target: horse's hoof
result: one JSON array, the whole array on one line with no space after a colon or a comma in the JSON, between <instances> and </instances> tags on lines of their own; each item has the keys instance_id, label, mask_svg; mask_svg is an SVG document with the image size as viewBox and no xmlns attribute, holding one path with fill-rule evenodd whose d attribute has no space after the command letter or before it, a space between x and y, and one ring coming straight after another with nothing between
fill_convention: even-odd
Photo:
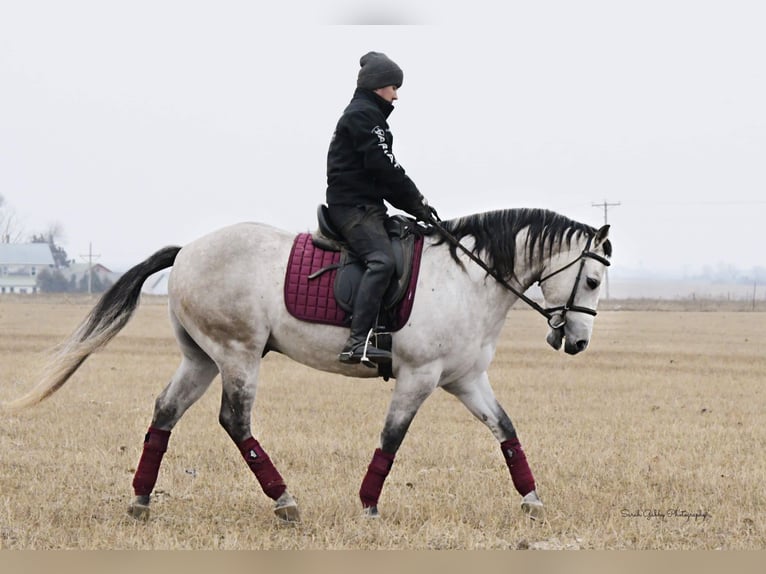
<instances>
[{"instance_id":1,"label":"horse's hoof","mask_svg":"<svg viewBox=\"0 0 766 574\"><path fill-rule=\"evenodd\" d=\"M531 520L543 522L545 519L545 513L543 504L536 492L534 490L523 497L521 505L522 511L527 514Z\"/></svg>"},{"instance_id":2,"label":"horse's hoof","mask_svg":"<svg viewBox=\"0 0 766 574\"><path fill-rule=\"evenodd\" d=\"M283 522L290 523L300 522L300 516L297 504L293 497L288 492L284 492L277 500L275 504L274 511L275 515Z\"/></svg>"},{"instance_id":3,"label":"horse's hoof","mask_svg":"<svg viewBox=\"0 0 766 574\"><path fill-rule=\"evenodd\" d=\"M369 518L374 519L380 518L380 515L378 511L377 506L373 506L371 507L365 507L363 510L363 515L365 518Z\"/></svg>"},{"instance_id":4,"label":"horse's hoof","mask_svg":"<svg viewBox=\"0 0 766 574\"><path fill-rule=\"evenodd\" d=\"M128 515L139 521L145 522L148 521L150 514L150 507L147 505L141 504L137 502L132 502L127 511Z\"/></svg>"}]
</instances>

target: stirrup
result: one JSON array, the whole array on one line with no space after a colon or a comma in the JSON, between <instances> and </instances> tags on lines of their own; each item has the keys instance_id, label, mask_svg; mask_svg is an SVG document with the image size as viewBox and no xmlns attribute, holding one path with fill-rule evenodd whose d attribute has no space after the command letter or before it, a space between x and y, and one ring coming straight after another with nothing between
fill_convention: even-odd
<instances>
[{"instance_id":1,"label":"stirrup","mask_svg":"<svg viewBox=\"0 0 766 574\"><path fill-rule=\"evenodd\" d=\"M375 368L378 366L368 358L367 353L370 342L374 329L375 328L371 328L368 332L364 345L362 355L360 362L367 367L371 368Z\"/></svg>"},{"instance_id":2,"label":"stirrup","mask_svg":"<svg viewBox=\"0 0 766 574\"><path fill-rule=\"evenodd\" d=\"M360 363L370 368L377 368L380 363L387 363L391 361L391 356L390 352L378 348L371 343L374 327L369 331L364 343L360 343L353 347L340 353L338 357L339 361L348 364L355 364ZM361 349L361 357L359 353Z\"/></svg>"},{"instance_id":3,"label":"stirrup","mask_svg":"<svg viewBox=\"0 0 766 574\"><path fill-rule=\"evenodd\" d=\"M350 348L352 349L342 351L338 356L338 360L342 363L349 364L357 364L360 362L358 357L355 357L355 351L358 349L359 345L355 347Z\"/></svg>"}]
</instances>

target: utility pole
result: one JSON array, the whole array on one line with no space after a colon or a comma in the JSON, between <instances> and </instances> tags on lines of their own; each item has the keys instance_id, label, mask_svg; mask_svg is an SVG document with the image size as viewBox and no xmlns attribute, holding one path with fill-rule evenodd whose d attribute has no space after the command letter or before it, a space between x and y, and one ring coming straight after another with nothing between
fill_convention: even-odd
<instances>
[{"instance_id":1,"label":"utility pole","mask_svg":"<svg viewBox=\"0 0 766 574\"><path fill-rule=\"evenodd\" d=\"M92 242L89 242L89 251L87 255L80 255L81 258L87 258L88 264L88 294L91 295L92 293L92 276L93 258L100 258L101 254L93 254L92 247Z\"/></svg>"},{"instance_id":2,"label":"utility pole","mask_svg":"<svg viewBox=\"0 0 766 574\"><path fill-rule=\"evenodd\" d=\"M608 207L620 206L620 202L610 203L605 199L602 203L592 203L592 207L603 207L604 219L604 225L608 224ZM606 292L605 295L607 300L610 298L609 285L608 268L604 268L604 272Z\"/></svg>"}]
</instances>

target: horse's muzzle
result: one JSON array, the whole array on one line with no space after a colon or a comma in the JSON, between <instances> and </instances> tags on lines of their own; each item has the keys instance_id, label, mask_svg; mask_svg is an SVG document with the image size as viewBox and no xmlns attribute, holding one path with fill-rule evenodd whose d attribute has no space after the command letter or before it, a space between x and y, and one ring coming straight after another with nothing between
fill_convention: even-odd
<instances>
[{"instance_id":1,"label":"horse's muzzle","mask_svg":"<svg viewBox=\"0 0 766 574\"><path fill-rule=\"evenodd\" d=\"M548 334L546 340L551 347L555 350L560 350L562 343L564 339L564 331L563 327L553 329L555 328L550 329Z\"/></svg>"},{"instance_id":2,"label":"horse's muzzle","mask_svg":"<svg viewBox=\"0 0 766 574\"><path fill-rule=\"evenodd\" d=\"M564 349L567 354L574 355L579 353L585 350L588 346L588 341L583 339L575 341L574 343L570 344L569 340L567 339Z\"/></svg>"},{"instance_id":3,"label":"horse's muzzle","mask_svg":"<svg viewBox=\"0 0 766 574\"><path fill-rule=\"evenodd\" d=\"M584 351L588 347L589 341L586 339L580 339L572 342L566 337L564 328L550 329L546 339L547 343L555 350L560 350L563 343L564 350L567 354L574 355Z\"/></svg>"}]
</instances>

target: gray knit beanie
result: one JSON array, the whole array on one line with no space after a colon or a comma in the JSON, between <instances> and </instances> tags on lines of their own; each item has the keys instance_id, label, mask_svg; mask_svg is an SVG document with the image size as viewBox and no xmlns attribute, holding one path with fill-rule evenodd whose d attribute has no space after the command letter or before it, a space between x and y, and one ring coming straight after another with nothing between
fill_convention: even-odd
<instances>
[{"instance_id":1,"label":"gray knit beanie","mask_svg":"<svg viewBox=\"0 0 766 574\"><path fill-rule=\"evenodd\" d=\"M399 88L403 82L403 72L400 67L383 53L371 51L361 57L360 62L360 68L358 76L357 87L373 90L393 85Z\"/></svg>"}]
</instances>

